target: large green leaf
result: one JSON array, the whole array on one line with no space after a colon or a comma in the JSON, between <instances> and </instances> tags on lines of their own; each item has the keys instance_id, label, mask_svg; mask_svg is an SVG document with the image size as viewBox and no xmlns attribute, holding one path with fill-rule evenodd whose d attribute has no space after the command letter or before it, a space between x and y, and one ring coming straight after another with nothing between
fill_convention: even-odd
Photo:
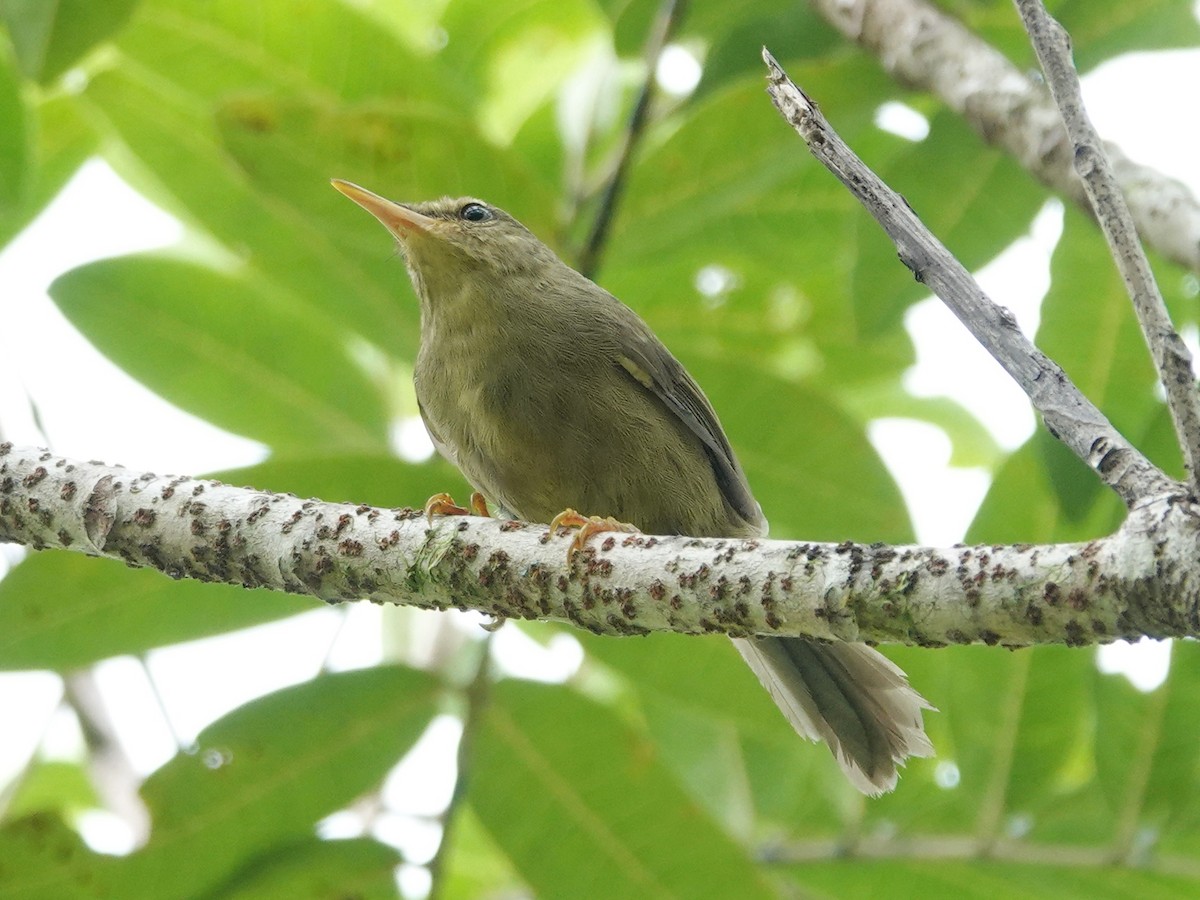
<instances>
[{"instance_id":1,"label":"large green leaf","mask_svg":"<svg viewBox=\"0 0 1200 900\"><path fill-rule=\"evenodd\" d=\"M139 0L18 0L0 0L0 20L8 29L23 72L29 78L48 83L57 77L97 44L119 30L129 17Z\"/></svg>"},{"instance_id":2,"label":"large green leaf","mask_svg":"<svg viewBox=\"0 0 1200 900\"><path fill-rule=\"evenodd\" d=\"M1051 287L1043 304L1037 344L1063 367L1079 389L1105 412L1120 431L1133 439L1151 433L1162 416L1162 404L1155 395L1156 378L1124 287L1108 259L1103 239L1082 215L1067 208L1063 233L1052 258ZM1071 540L1098 536L1115 527L1124 512L1113 494L1064 446L1041 429L998 472L969 533L969 540L1006 541Z\"/></svg>"},{"instance_id":3,"label":"large green leaf","mask_svg":"<svg viewBox=\"0 0 1200 900\"><path fill-rule=\"evenodd\" d=\"M1169 680L1149 694L1136 691L1124 678L1095 674L1098 711L1096 733L1098 778L1114 820L1134 850L1134 842L1153 836L1164 852L1193 853L1200 826L1200 785L1196 749L1200 724L1194 713L1194 699L1200 677L1200 658L1195 642L1177 641L1173 645Z\"/></svg>"},{"instance_id":4,"label":"large green leaf","mask_svg":"<svg viewBox=\"0 0 1200 900\"><path fill-rule=\"evenodd\" d=\"M704 59L702 80L697 91L704 93L746 74L762 76L761 49L765 45L777 59L804 60L840 53L843 45L839 35L811 4L780 4L771 0L758 0L750 3L710 4L699 5L683 23L683 38L698 36L709 47Z\"/></svg>"},{"instance_id":5,"label":"large green leaf","mask_svg":"<svg viewBox=\"0 0 1200 900\"><path fill-rule=\"evenodd\" d=\"M512 864L489 835L472 808L467 804L460 809L448 838L451 841L437 894L445 900L476 900L483 897L525 896L531 894L512 868Z\"/></svg>"},{"instance_id":6,"label":"large green leaf","mask_svg":"<svg viewBox=\"0 0 1200 900\"><path fill-rule=\"evenodd\" d=\"M400 199L420 199L448 193L470 193L488 197L536 225L549 220L553 202L534 177L484 139L461 103L462 91L452 74L403 46L388 29L338 3L285 6L160 0L147 4L121 38L119 64L92 80L85 96L133 154L113 152L112 161L154 199L232 248L255 270L292 294L294 306L311 306L363 340L405 360L415 351L417 309L402 269L390 256L390 239L371 219L329 188L329 177L351 178Z\"/></svg>"},{"instance_id":7,"label":"large green leaf","mask_svg":"<svg viewBox=\"0 0 1200 900\"><path fill-rule=\"evenodd\" d=\"M1110 6L1084 0L1062 0L1054 6L1053 13L1071 33L1073 59L1080 70L1086 72L1106 60L1124 53L1195 46L1200 40L1200 24L1197 20L1194 3L1184 0L1143 0L1137 4Z\"/></svg>"},{"instance_id":8,"label":"large green leaf","mask_svg":"<svg viewBox=\"0 0 1200 900\"><path fill-rule=\"evenodd\" d=\"M601 275L603 284L641 311L662 334L733 336L752 333L761 346L766 328L793 339L798 323L820 338L846 337L855 333L846 278L856 255L851 237L858 208L836 180L810 158L803 144L768 104L763 104L761 78L742 79L693 106L667 139L649 149L633 170ZM895 142L871 126L872 106L860 96L881 85L865 65L844 61L836 65L797 67L815 95L843 110L839 128L873 146ZM707 296L696 288L698 272L711 265L728 270L728 288ZM772 315L772 298L798 295L799 315Z\"/></svg>"},{"instance_id":9,"label":"large green leaf","mask_svg":"<svg viewBox=\"0 0 1200 900\"><path fill-rule=\"evenodd\" d=\"M426 62L411 53L386 30L337 2L301 5L159 0L145 3L122 36L117 64L92 79L85 94L101 120L123 141L109 157L140 189L188 222L206 230L240 255L249 266L293 293L296 305L310 305L384 350L411 352L415 310L398 302L403 275L388 260L387 243L366 246L354 259L339 244L337 222L311 212L312 206L341 210L349 221L350 207L327 186L328 177L350 174L331 165L316 178L295 184L291 194L310 198L307 208L276 200L253 184L254 175L226 147L222 129L271 132L280 110L298 106L329 113L316 121L324 127L345 128L353 104L428 104L448 96ZM365 143L369 152L375 130L368 119L344 135L346 141ZM278 164L290 168L289 155L306 156L303 135L279 150Z\"/></svg>"},{"instance_id":10,"label":"large green leaf","mask_svg":"<svg viewBox=\"0 0 1200 900\"><path fill-rule=\"evenodd\" d=\"M789 868L797 889L814 896L886 896L900 900L922 900L933 896L984 900L999 897L1057 900L1064 897L1083 897L1110 900L1156 897L1182 899L1194 896L1200 882L1192 876L1095 865L1089 868L1066 864L1055 865L1043 862L938 859L929 861L886 861L857 859L839 863L817 861Z\"/></svg>"},{"instance_id":11,"label":"large green leaf","mask_svg":"<svg viewBox=\"0 0 1200 900\"><path fill-rule=\"evenodd\" d=\"M98 882L113 870L113 859L89 852L83 841L54 814L43 813L5 824L0 830L0 884L7 899L16 900L92 900L98 895Z\"/></svg>"},{"instance_id":12,"label":"large green leaf","mask_svg":"<svg viewBox=\"0 0 1200 900\"><path fill-rule=\"evenodd\" d=\"M904 541L911 538L911 527L902 496L865 434L865 428L815 392L740 364L688 358L686 363L715 406L771 526L771 536L817 540Z\"/></svg>"},{"instance_id":13,"label":"large green leaf","mask_svg":"<svg viewBox=\"0 0 1200 900\"><path fill-rule=\"evenodd\" d=\"M340 333L241 272L226 274L180 260L148 255L97 262L72 271L55 282L50 292L64 314L116 363L169 400L224 427L277 447L374 450L386 447L387 419L383 398L355 362L347 333Z\"/></svg>"},{"instance_id":14,"label":"large green leaf","mask_svg":"<svg viewBox=\"0 0 1200 900\"><path fill-rule=\"evenodd\" d=\"M116 561L90 558L74 553L48 551L28 557L0 581L0 670L47 669L65 672L115 655L144 652L160 645L199 638L311 610L317 602L264 590L247 590L238 586L187 581L174 582L156 571L130 569Z\"/></svg>"},{"instance_id":15,"label":"large green leaf","mask_svg":"<svg viewBox=\"0 0 1200 900\"><path fill-rule=\"evenodd\" d=\"M558 90L568 74L576 70L603 38L603 18L590 0L526 0L520 3L496 3L491 0L451 0L440 23L455 39L448 42L439 60L456 75L461 87L477 103L481 131L501 141L509 140L533 111Z\"/></svg>"},{"instance_id":16,"label":"large green leaf","mask_svg":"<svg viewBox=\"0 0 1200 900\"><path fill-rule=\"evenodd\" d=\"M655 745L615 717L611 711L563 689L516 682L496 685L478 742L470 787L470 802L495 840L539 896L710 896L769 897L777 895L753 864L747 851L725 835L679 787L658 757Z\"/></svg>"},{"instance_id":17,"label":"large green leaf","mask_svg":"<svg viewBox=\"0 0 1200 900\"><path fill-rule=\"evenodd\" d=\"M1043 302L1037 344L1065 370L1082 392L1101 408L1119 430L1136 436L1146 430L1162 405L1155 394L1156 376L1125 288L1110 257L1104 240L1093 223L1072 207L1065 208L1063 232L1052 257L1051 286Z\"/></svg>"},{"instance_id":18,"label":"large green leaf","mask_svg":"<svg viewBox=\"0 0 1200 900\"><path fill-rule=\"evenodd\" d=\"M210 894L204 894L205 900L255 900L270 897L286 897L292 900L339 900L350 897L360 900L391 900L397 896L394 870L402 860L398 851L373 840L359 839L325 841L314 839L298 842L257 858Z\"/></svg>"},{"instance_id":19,"label":"large green leaf","mask_svg":"<svg viewBox=\"0 0 1200 900\"><path fill-rule=\"evenodd\" d=\"M117 890L152 884L156 896L195 896L229 878L237 869L310 835L316 822L379 782L422 732L435 711L437 683L422 673L400 668L380 667L324 676L249 703L204 730L197 738L197 751L179 755L147 780L141 793L152 815L152 835L146 847L122 861L113 878Z\"/></svg>"},{"instance_id":20,"label":"large green leaf","mask_svg":"<svg viewBox=\"0 0 1200 900\"><path fill-rule=\"evenodd\" d=\"M22 93L21 83L12 57L5 45L0 41L0 217L11 214L12 210L22 199L30 179L31 140L28 124L29 116Z\"/></svg>"},{"instance_id":21,"label":"large green leaf","mask_svg":"<svg viewBox=\"0 0 1200 900\"><path fill-rule=\"evenodd\" d=\"M966 536L968 542L1017 543L1084 540L1110 533L1124 517L1124 507L1111 491L1097 489L1095 474L1068 449L1040 428L1025 444L1011 455L998 470Z\"/></svg>"},{"instance_id":22,"label":"large green leaf","mask_svg":"<svg viewBox=\"0 0 1200 900\"><path fill-rule=\"evenodd\" d=\"M385 508L402 507L421 508L429 497L436 493L449 492L464 500L468 489L461 475L450 464L437 457L419 465L382 455L349 455L271 459L254 466L217 473L216 478L231 484L251 486L258 489L292 493L300 497L315 497L332 502L364 503Z\"/></svg>"},{"instance_id":23,"label":"large green leaf","mask_svg":"<svg viewBox=\"0 0 1200 900\"><path fill-rule=\"evenodd\" d=\"M0 201L0 248L14 237L42 211L95 148L96 136L79 114L79 107L74 98L62 94L35 101L24 124L16 124L16 133L0 138L0 142L21 140L30 142L28 147L23 144L18 152L26 154L20 161L20 176L8 203ZM6 165L16 166L17 158L11 158ZM1 170L7 163L0 162Z\"/></svg>"},{"instance_id":24,"label":"large green leaf","mask_svg":"<svg viewBox=\"0 0 1200 900\"><path fill-rule=\"evenodd\" d=\"M1092 0L1050 0L1045 5L1070 33L1074 61L1081 71L1086 72L1108 59L1123 53L1193 46L1200 40L1200 30L1191 0L1148 0L1135 4L1115 4L1097 3ZM986 40L1003 51L1022 68L1038 66L1020 17L1011 3L1005 0L937 0Z\"/></svg>"}]
</instances>

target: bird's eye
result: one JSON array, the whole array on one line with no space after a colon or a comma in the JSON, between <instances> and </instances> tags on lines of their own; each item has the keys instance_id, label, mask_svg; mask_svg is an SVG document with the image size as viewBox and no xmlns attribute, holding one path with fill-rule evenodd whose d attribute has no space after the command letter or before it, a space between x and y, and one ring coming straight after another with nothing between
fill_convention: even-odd
<instances>
[{"instance_id":1,"label":"bird's eye","mask_svg":"<svg viewBox=\"0 0 1200 900\"><path fill-rule=\"evenodd\" d=\"M473 202L464 205L459 212L460 218L469 222L481 222L489 220L493 218L493 214L487 207L482 204Z\"/></svg>"}]
</instances>

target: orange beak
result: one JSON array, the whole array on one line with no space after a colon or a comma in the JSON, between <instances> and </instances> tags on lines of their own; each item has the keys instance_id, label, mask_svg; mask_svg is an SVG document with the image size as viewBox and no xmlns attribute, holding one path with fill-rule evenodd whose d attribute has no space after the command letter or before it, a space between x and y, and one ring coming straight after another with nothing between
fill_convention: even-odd
<instances>
[{"instance_id":1,"label":"orange beak","mask_svg":"<svg viewBox=\"0 0 1200 900\"><path fill-rule=\"evenodd\" d=\"M414 233L428 232L436 220L421 214L407 207L384 198L355 184L339 179L330 179L333 187L377 218L398 240L404 241Z\"/></svg>"}]
</instances>

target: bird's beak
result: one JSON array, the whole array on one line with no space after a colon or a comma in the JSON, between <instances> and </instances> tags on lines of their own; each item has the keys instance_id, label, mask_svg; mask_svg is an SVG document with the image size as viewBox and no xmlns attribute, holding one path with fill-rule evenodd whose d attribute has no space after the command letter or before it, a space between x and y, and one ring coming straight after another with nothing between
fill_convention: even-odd
<instances>
[{"instance_id":1,"label":"bird's beak","mask_svg":"<svg viewBox=\"0 0 1200 900\"><path fill-rule=\"evenodd\" d=\"M398 240L404 241L414 233L428 232L436 220L415 211L407 207L384 198L355 184L339 179L330 179L333 187L377 218Z\"/></svg>"}]
</instances>

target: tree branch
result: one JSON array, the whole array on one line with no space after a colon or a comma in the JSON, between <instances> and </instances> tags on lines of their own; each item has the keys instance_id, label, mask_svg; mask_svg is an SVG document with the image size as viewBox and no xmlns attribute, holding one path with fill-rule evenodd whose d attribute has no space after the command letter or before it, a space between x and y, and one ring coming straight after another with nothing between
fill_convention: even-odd
<instances>
[{"instance_id":1,"label":"tree branch","mask_svg":"<svg viewBox=\"0 0 1200 900\"><path fill-rule=\"evenodd\" d=\"M322 502L185 477L164 477L57 457L46 451L0 444L0 538L40 549L60 547L153 568L171 575L307 594L332 602L361 599L438 609L467 608L507 618L561 620L604 635L639 635L654 631L797 636L924 645L981 642L1014 646L1051 642L1085 644L1127 637L1200 635L1200 512L1180 493L1146 497L1115 535L1083 544L946 547L602 535L568 563L569 535L549 536L545 526L473 517L447 517L428 524L421 512Z\"/></svg>"},{"instance_id":2,"label":"tree branch","mask_svg":"<svg viewBox=\"0 0 1200 900\"><path fill-rule=\"evenodd\" d=\"M1043 87L1011 63L1005 56L928 0L810 0L811 5L838 30L877 57L884 69L902 85L935 93L987 142L1005 150L1042 183L1090 212L1084 190L1072 167L1073 152L1056 109ZM1107 142L1106 149L1142 239L1163 256L1200 274L1200 202L1186 186L1154 169L1131 161L1116 145Z\"/></svg>"},{"instance_id":3,"label":"tree branch","mask_svg":"<svg viewBox=\"0 0 1200 900\"><path fill-rule=\"evenodd\" d=\"M768 91L784 119L796 129L813 154L859 199L897 246L900 257L919 282L927 284L1028 395L1052 434L1061 440L1131 507L1146 497L1174 491L1173 482L1114 428L1101 411L1084 396L1058 365L1044 355L1023 335L1011 313L993 302L964 267L924 225L906 202L859 159L827 122L813 101L789 79L765 47L762 53L769 69Z\"/></svg>"},{"instance_id":4,"label":"tree branch","mask_svg":"<svg viewBox=\"0 0 1200 900\"><path fill-rule=\"evenodd\" d=\"M1174 328L1144 252L1131 215L1098 136L1086 112L1078 79L1071 57L1070 40L1062 26L1047 13L1040 0L1015 0L1072 144L1074 165L1132 300L1136 315L1162 382L1193 490L1200 493L1200 397L1197 393L1191 354Z\"/></svg>"}]
</instances>

